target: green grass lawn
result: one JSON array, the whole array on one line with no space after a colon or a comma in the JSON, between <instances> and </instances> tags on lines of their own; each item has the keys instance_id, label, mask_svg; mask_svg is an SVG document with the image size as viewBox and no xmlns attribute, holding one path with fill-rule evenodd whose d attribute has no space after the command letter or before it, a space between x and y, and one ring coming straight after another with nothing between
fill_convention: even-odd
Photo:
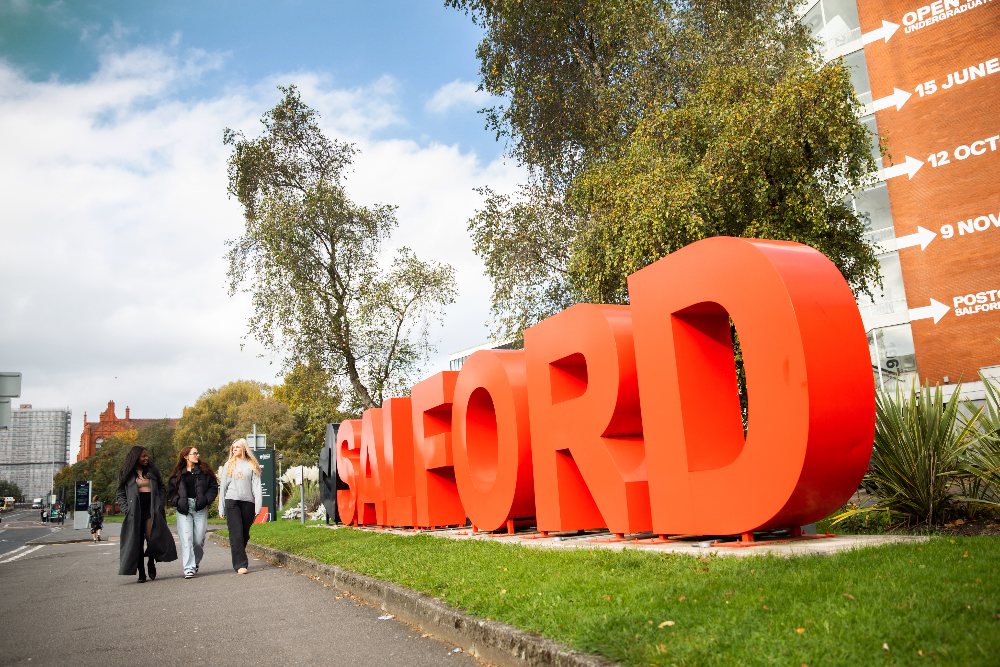
<instances>
[{"instance_id":1,"label":"green grass lawn","mask_svg":"<svg viewBox=\"0 0 1000 667\"><path fill-rule=\"evenodd\" d=\"M331 530L303 527L296 521L253 526L251 541L420 590L470 613L496 619L625 664L902 664L997 665L1000 652L1000 537L936 538L925 544L894 545L827 556L730 558L597 550L545 550L481 541L454 541L425 535L401 536L348 529Z\"/></svg>"}]
</instances>

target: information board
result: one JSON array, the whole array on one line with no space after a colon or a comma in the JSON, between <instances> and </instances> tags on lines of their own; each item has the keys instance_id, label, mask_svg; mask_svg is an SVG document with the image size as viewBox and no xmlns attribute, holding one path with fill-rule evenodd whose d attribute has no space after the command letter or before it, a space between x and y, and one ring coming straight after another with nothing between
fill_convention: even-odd
<instances>
[{"instance_id":1,"label":"information board","mask_svg":"<svg viewBox=\"0 0 1000 667\"><path fill-rule=\"evenodd\" d=\"M75 496L74 509L79 512L80 511L86 512L90 503L90 495L91 481L77 481L75 484Z\"/></svg>"},{"instance_id":2,"label":"information board","mask_svg":"<svg viewBox=\"0 0 1000 667\"><path fill-rule=\"evenodd\" d=\"M268 449L255 451L254 454L261 466L262 498L262 508L254 523L276 520L276 512L277 508L276 497L276 461L275 450Z\"/></svg>"}]
</instances>

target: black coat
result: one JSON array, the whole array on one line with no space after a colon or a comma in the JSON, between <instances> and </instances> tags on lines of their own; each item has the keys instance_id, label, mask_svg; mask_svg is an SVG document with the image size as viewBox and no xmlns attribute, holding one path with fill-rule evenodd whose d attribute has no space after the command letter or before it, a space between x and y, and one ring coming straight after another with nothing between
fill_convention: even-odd
<instances>
[{"instance_id":1,"label":"black coat","mask_svg":"<svg viewBox=\"0 0 1000 667\"><path fill-rule=\"evenodd\" d=\"M142 548L144 536L140 516L141 511L137 483L133 473L126 481L125 485L118 488L117 502L125 510L125 516L122 524L120 540L120 575L136 575L143 558ZM150 506L150 517L152 521L151 534L147 541L149 555L159 562L169 562L177 559L176 547L165 517L163 486L159 471L151 467L147 473L151 483Z\"/></svg>"},{"instance_id":2,"label":"black coat","mask_svg":"<svg viewBox=\"0 0 1000 667\"><path fill-rule=\"evenodd\" d=\"M184 479L185 475L193 475L195 479L196 496L195 510L199 511L206 508L216 499L218 492L218 482L214 477L205 473L199 466L195 466L191 471L184 471L179 478L171 478L168 490L168 502L171 502L177 511L184 515L188 514L188 489Z\"/></svg>"}]
</instances>

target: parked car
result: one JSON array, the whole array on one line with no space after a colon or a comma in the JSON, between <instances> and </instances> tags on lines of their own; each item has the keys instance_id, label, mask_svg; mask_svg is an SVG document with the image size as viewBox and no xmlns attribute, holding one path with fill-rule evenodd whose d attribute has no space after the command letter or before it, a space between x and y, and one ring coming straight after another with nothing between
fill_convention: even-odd
<instances>
[{"instance_id":1,"label":"parked car","mask_svg":"<svg viewBox=\"0 0 1000 667\"><path fill-rule=\"evenodd\" d=\"M43 506L43 499L41 498L35 498L33 501L32 505L32 509L41 509Z\"/></svg>"}]
</instances>

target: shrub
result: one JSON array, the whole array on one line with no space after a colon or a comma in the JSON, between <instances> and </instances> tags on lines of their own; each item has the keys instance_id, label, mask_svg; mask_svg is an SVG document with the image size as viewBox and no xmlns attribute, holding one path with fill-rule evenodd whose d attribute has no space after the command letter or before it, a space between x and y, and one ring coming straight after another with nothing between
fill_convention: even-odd
<instances>
[{"instance_id":1,"label":"shrub","mask_svg":"<svg viewBox=\"0 0 1000 667\"><path fill-rule=\"evenodd\" d=\"M954 489L967 474L965 459L966 452L981 439L983 434L976 427L981 412L977 409L964 417L960 410L960 387L945 405L941 386L918 388L914 385L907 394L899 387L892 393L881 391L876 395L876 432L871 468L866 477L866 486L879 500L871 507L849 509L835 517L834 525L859 514L877 511L887 512L908 524L933 524L941 522L955 511Z\"/></svg>"},{"instance_id":2,"label":"shrub","mask_svg":"<svg viewBox=\"0 0 1000 667\"><path fill-rule=\"evenodd\" d=\"M965 484L963 490L969 502L1000 507L1000 383L981 375L986 391L985 406L977 411L971 404L966 404L970 415L979 414L978 419L971 425L980 433L980 437L967 448L964 457L964 469L971 478Z\"/></svg>"},{"instance_id":3,"label":"shrub","mask_svg":"<svg viewBox=\"0 0 1000 667\"><path fill-rule=\"evenodd\" d=\"M318 507L321 501L319 482L307 479L304 481L304 503L307 512L315 511ZM294 482L283 482L281 486L284 497L284 504L286 507L291 506L298 506L300 502L299 485Z\"/></svg>"}]
</instances>

